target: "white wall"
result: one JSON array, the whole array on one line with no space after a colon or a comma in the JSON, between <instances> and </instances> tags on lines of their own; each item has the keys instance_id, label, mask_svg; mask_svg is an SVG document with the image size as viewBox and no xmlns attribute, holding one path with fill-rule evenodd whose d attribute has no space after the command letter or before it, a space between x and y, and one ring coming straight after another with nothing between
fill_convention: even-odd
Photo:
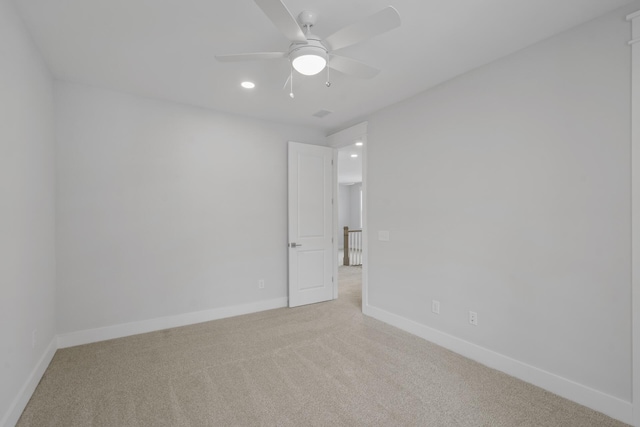
<instances>
[{"instance_id":1,"label":"white wall","mask_svg":"<svg viewBox=\"0 0 640 427\"><path fill-rule=\"evenodd\" d=\"M350 226L350 221L351 197L350 186L339 184L338 189L338 236L339 240L338 247L340 249L344 247L344 226Z\"/></svg>"},{"instance_id":2,"label":"white wall","mask_svg":"<svg viewBox=\"0 0 640 427\"><path fill-rule=\"evenodd\" d=\"M361 229L361 225L360 220L361 216L360 193L362 187L362 183L356 183L352 185L345 185L339 184L338 193L338 198L339 202L338 207L338 222L339 248L344 248L344 226L348 226L350 230L357 229Z\"/></svg>"},{"instance_id":3,"label":"white wall","mask_svg":"<svg viewBox=\"0 0 640 427\"><path fill-rule=\"evenodd\" d=\"M54 159L52 79L11 3L1 0L0 7L0 323L0 425L14 423L26 403L22 392L30 393L29 380L47 351L54 336L54 291L55 273L54 238ZM32 333L37 330L35 347L32 347Z\"/></svg>"},{"instance_id":4,"label":"white wall","mask_svg":"<svg viewBox=\"0 0 640 427\"><path fill-rule=\"evenodd\" d=\"M287 140L324 143L322 132L248 119L185 106L67 84L56 84L58 154L57 175L59 186L57 210L58 291L57 295L58 331L62 333L287 297ZM258 289L258 279L266 279L265 289Z\"/></svg>"},{"instance_id":5,"label":"white wall","mask_svg":"<svg viewBox=\"0 0 640 427\"><path fill-rule=\"evenodd\" d=\"M630 261L630 75L629 26L623 17L637 5L593 21L455 79L436 88L377 113L369 119L368 148L369 300L371 305L627 402L631 400ZM479 326L471 326L467 319L469 309L479 312ZM438 317L430 311L431 299L441 300L441 313ZM385 243L377 240L378 230L390 230L391 240Z\"/></svg>"},{"instance_id":6,"label":"white wall","mask_svg":"<svg viewBox=\"0 0 640 427\"><path fill-rule=\"evenodd\" d=\"M357 183L349 187L350 193L350 210L349 229L362 229L361 218L361 195L362 183Z\"/></svg>"}]
</instances>

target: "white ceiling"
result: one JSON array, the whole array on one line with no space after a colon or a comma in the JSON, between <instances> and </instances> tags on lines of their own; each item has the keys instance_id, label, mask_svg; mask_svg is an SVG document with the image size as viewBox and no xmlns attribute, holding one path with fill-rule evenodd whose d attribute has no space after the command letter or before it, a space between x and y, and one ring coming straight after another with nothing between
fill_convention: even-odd
<instances>
[{"instance_id":1,"label":"white ceiling","mask_svg":"<svg viewBox=\"0 0 640 427\"><path fill-rule=\"evenodd\" d=\"M400 28L338 52L383 69L373 80L360 80L332 72L331 88L325 87L326 74L310 77L294 76L295 100L282 87L289 73L287 60L238 63L220 63L214 58L215 54L286 50L289 44L252 0L14 0L53 72L57 78L269 120L318 127L330 132L354 123L376 110L406 98L458 75L628 3L630 0L284 0L294 17L302 10L313 10L320 16L313 32L323 37L390 4L398 9L403 22ZM251 91L240 88L239 82L252 79L258 87ZM334 112L322 119L311 116L321 108Z\"/></svg>"}]
</instances>

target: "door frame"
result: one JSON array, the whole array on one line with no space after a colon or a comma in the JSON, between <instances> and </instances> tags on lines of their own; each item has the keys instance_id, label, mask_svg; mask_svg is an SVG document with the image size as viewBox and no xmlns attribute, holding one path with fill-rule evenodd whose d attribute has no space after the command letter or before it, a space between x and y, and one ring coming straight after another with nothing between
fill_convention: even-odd
<instances>
[{"instance_id":1,"label":"door frame","mask_svg":"<svg viewBox=\"0 0 640 427\"><path fill-rule=\"evenodd\" d=\"M368 148L367 137L368 122L365 121L348 128L327 136L327 145L334 148L334 200L336 201L333 206L334 213L334 266L334 277L336 278L334 282L334 299L338 297L338 230L335 225L338 224L338 175L337 171L338 165L338 149L354 144L358 140L363 141L362 152L362 229L362 305L361 309L364 313L368 304L368 247L367 192L367 152Z\"/></svg>"},{"instance_id":2,"label":"door frame","mask_svg":"<svg viewBox=\"0 0 640 427\"><path fill-rule=\"evenodd\" d=\"M632 212L632 246L631 250L632 256L631 286L632 302L632 411L633 425L640 426L640 217L640 159L640 69L640 11L627 15L627 21L631 21L631 39L628 43L631 45L632 79L631 131L632 135L631 146L631 169L632 179L631 184Z\"/></svg>"}]
</instances>

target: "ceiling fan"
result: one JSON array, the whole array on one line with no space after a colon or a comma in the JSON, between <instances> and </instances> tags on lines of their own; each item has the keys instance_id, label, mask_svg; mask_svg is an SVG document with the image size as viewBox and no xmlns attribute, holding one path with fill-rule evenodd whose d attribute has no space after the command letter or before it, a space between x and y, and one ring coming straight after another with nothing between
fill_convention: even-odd
<instances>
[{"instance_id":1,"label":"ceiling fan","mask_svg":"<svg viewBox=\"0 0 640 427\"><path fill-rule=\"evenodd\" d=\"M266 52L220 55L216 55L217 60L224 62L260 60L289 59L293 68L301 74L310 76L320 73L325 67L336 70L347 75L366 79L375 77L381 70L354 59L334 54L334 51L350 46L391 30L400 26L400 17L396 9L390 6L360 21L342 28L327 38L323 39L311 33L311 27L315 26L317 15L309 11L302 11L298 16L299 24L281 0L254 0L272 22L291 42L288 50L280 52ZM326 86L331 86L329 81Z\"/></svg>"}]
</instances>

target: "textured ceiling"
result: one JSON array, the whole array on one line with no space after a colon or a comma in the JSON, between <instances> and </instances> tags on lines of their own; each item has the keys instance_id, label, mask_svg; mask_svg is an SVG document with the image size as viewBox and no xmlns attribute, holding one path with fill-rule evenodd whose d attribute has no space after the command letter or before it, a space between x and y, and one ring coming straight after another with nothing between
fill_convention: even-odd
<instances>
[{"instance_id":1,"label":"textured ceiling","mask_svg":"<svg viewBox=\"0 0 640 427\"><path fill-rule=\"evenodd\" d=\"M458 75L626 4L626 0L285 0L287 6L294 16L303 10L313 10L320 16L313 32L323 37L390 4L399 11L403 23L400 28L338 52L382 69L378 76L370 80L360 80L334 72L330 89L325 86L326 74L306 77L294 74L295 99L290 99L283 87L289 72L288 60L236 63L220 63L214 58L215 54L286 50L289 44L252 0L215 1L206 0L14 0L55 76L60 79L169 100L273 121L318 127L330 132L356 122L376 110L404 99ZM258 87L249 92L238 85L242 80L253 80ZM323 119L312 115L322 109L333 112Z\"/></svg>"}]
</instances>

